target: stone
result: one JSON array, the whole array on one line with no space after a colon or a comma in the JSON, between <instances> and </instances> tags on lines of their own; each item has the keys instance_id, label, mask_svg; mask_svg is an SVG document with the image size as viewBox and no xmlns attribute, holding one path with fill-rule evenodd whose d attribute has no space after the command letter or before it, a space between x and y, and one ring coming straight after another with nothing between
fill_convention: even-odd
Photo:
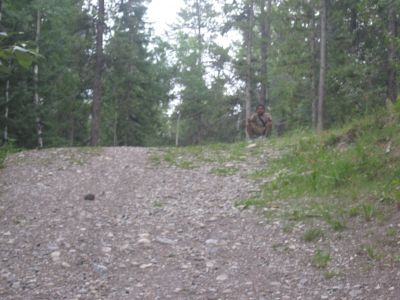
<instances>
[{"instance_id":1,"label":"stone","mask_svg":"<svg viewBox=\"0 0 400 300\"><path fill-rule=\"evenodd\" d=\"M176 243L176 241L166 238L162 237L156 237L155 240L160 243L163 244L171 245L175 245Z\"/></svg>"},{"instance_id":2,"label":"stone","mask_svg":"<svg viewBox=\"0 0 400 300\"><path fill-rule=\"evenodd\" d=\"M53 261L55 262L59 262L60 260L61 252L59 251L55 251L50 254Z\"/></svg>"},{"instance_id":3,"label":"stone","mask_svg":"<svg viewBox=\"0 0 400 300\"><path fill-rule=\"evenodd\" d=\"M224 281L228 279L228 275L226 274L222 274L218 276L217 276L216 280L219 281Z\"/></svg>"},{"instance_id":4,"label":"stone","mask_svg":"<svg viewBox=\"0 0 400 300\"><path fill-rule=\"evenodd\" d=\"M140 244L146 245L150 245L151 243L151 241L149 239L145 238L140 238L137 243Z\"/></svg>"},{"instance_id":5,"label":"stone","mask_svg":"<svg viewBox=\"0 0 400 300\"><path fill-rule=\"evenodd\" d=\"M95 200L95 195L90 193L88 195L87 193L84 197L84 200L92 201Z\"/></svg>"},{"instance_id":6,"label":"stone","mask_svg":"<svg viewBox=\"0 0 400 300\"><path fill-rule=\"evenodd\" d=\"M209 239L204 242L208 245L218 245L218 240L214 239Z\"/></svg>"},{"instance_id":7,"label":"stone","mask_svg":"<svg viewBox=\"0 0 400 300\"><path fill-rule=\"evenodd\" d=\"M110 253L112 249L111 247L105 246L106 247L102 247L101 251L102 249L102 252L106 253Z\"/></svg>"},{"instance_id":8,"label":"stone","mask_svg":"<svg viewBox=\"0 0 400 300\"><path fill-rule=\"evenodd\" d=\"M96 272L101 273L107 272L108 270L109 269L105 266L100 264L94 264L94 268Z\"/></svg>"},{"instance_id":9,"label":"stone","mask_svg":"<svg viewBox=\"0 0 400 300\"><path fill-rule=\"evenodd\" d=\"M362 293L361 290L357 289L354 289L350 291L349 294L352 298L354 298L358 296Z\"/></svg>"},{"instance_id":10,"label":"stone","mask_svg":"<svg viewBox=\"0 0 400 300\"><path fill-rule=\"evenodd\" d=\"M154 265L151 263L147 264L142 264L140 265L140 269L146 269L151 267L152 266Z\"/></svg>"}]
</instances>

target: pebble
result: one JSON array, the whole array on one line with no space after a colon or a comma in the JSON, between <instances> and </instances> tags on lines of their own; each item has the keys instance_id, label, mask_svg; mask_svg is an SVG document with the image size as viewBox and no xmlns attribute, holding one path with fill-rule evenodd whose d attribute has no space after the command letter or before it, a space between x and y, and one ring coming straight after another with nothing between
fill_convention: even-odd
<instances>
[{"instance_id":1,"label":"pebble","mask_svg":"<svg viewBox=\"0 0 400 300\"><path fill-rule=\"evenodd\" d=\"M213 261L207 261L206 263L206 267L209 268L214 268L215 266L215 262Z\"/></svg>"},{"instance_id":2,"label":"pebble","mask_svg":"<svg viewBox=\"0 0 400 300\"><path fill-rule=\"evenodd\" d=\"M51 253L51 257L54 262L58 262L60 261L60 257L61 253L60 251L55 251Z\"/></svg>"},{"instance_id":3,"label":"pebble","mask_svg":"<svg viewBox=\"0 0 400 300\"><path fill-rule=\"evenodd\" d=\"M277 287L281 286L281 283L276 281L274 281L270 283L271 285Z\"/></svg>"},{"instance_id":4,"label":"pebble","mask_svg":"<svg viewBox=\"0 0 400 300\"><path fill-rule=\"evenodd\" d=\"M361 290L357 289L354 289L350 291L349 294L352 298L354 298L358 296L362 293Z\"/></svg>"},{"instance_id":5,"label":"pebble","mask_svg":"<svg viewBox=\"0 0 400 300\"><path fill-rule=\"evenodd\" d=\"M151 243L151 241L149 239L145 238L140 238L137 243L139 244L146 245L150 245Z\"/></svg>"},{"instance_id":6,"label":"pebble","mask_svg":"<svg viewBox=\"0 0 400 300\"><path fill-rule=\"evenodd\" d=\"M151 267L152 266L154 265L151 263L147 264L142 264L140 265L140 269L146 269Z\"/></svg>"},{"instance_id":7,"label":"pebble","mask_svg":"<svg viewBox=\"0 0 400 300\"><path fill-rule=\"evenodd\" d=\"M216 280L219 281L224 281L228 279L228 275L224 274L220 274L222 275L217 276Z\"/></svg>"},{"instance_id":8,"label":"pebble","mask_svg":"<svg viewBox=\"0 0 400 300\"><path fill-rule=\"evenodd\" d=\"M105 266L100 264L94 264L94 268L96 272L101 273L107 272L108 270L109 269Z\"/></svg>"},{"instance_id":9,"label":"pebble","mask_svg":"<svg viewBox=\"0 0 400 300\"><path fill-rule=\"evenodd\" d=\"M157 237L155 238L157 242L162 243L160 244L175 245L176 243L176 241L166 238L162 237Z\"/></svg>"},{"instance_id":10,"label":"pebble","mask_svg":"<svg viewBox=\"0 0 400 300\"><path fill-rule=\"evenodd\" d=\"M205 243L209 245L218 245L218 240L214 239L207 239Z\"/></svg>"},{"instance_id":11,"label":"pebble","mask_svg":"<svg viewBox=\"0 0 400 300\"><path fill-rule=\"evenodd\" d=\"M110 253L112 249L111 247L102 247L102 252L106 253Z\"/></svg>"}]
</instances>

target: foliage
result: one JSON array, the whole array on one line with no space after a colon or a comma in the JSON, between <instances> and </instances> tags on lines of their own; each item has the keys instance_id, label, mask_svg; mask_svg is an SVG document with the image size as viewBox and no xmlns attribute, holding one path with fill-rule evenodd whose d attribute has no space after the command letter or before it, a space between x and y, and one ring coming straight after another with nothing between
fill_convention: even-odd
<instances>
[{"instance_id":1,"label":"foliage","mask_svg":"<svg viewBox=\"0 0 400 300\"><path fill-rule=\"evenodd\" d=\"M170 77L165 55L165 48L169 46L160 41L156 43L157 48L152 52L148 51L147 46L151 40L146 29L144 19L146 8L143 1L134 0L117 4L114 13L114 35L110 40L106 49L108 67L106 71L104 83L105 87L105 108L103 112L102 144L109 145L140 145L159 144L166 132L165 127L162 123L162 107L169 103Z\"/></svg>"},{"instance_id":2,"label":"foliage","mask_svg":"<svg viewBox=\"0 0 400 300\"><path fill-rule=\"evenodd\" d=\"M3 166L3 164L6 158L9 154L14 153L20 150L18 149L13 145L12 141L9 142L9 143L1 145L0 148L0 168L4 167Z\"/></svg>"}]
</instances>

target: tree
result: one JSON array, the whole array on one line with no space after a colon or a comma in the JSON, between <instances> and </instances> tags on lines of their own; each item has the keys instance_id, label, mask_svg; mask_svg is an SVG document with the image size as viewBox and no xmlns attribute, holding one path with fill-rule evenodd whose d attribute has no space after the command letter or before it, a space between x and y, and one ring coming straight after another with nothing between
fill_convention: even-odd
<instances>
[{"instance_id":1,"label":"tree","mask_svg":"<svg viewBox=\"0 0 400 300\"><path fill-rule=\"evenodd\" d=\"M220 64L213 59L223 59L219 62L224 64L223 55L221 49L216 45L215 40L218 32L217 13L213 6L211 1L185 0L185 6L179 13L180 18L179 23L175 27L176 38L174 47L176 54L177 61L176 65L177 73L177 82L182 89L179 93L180 103L177 108L179 112L181 129L180 134L183 143L198 144L203 142L210 137L213 125L211 121L213 114L209 114L209 109L214 97L212 86L215 79L213 75L216 71L216 67Z\"/></svg>"},{"instance_id":2,"label":"tree","mask_svg":"<svg viewBox=\"0 0 400 300\"><path fill-rule=\"evenodd\" d=\"M104 0L98 0L98 12L96 29L97 27L96 36L96 53L95 76L93 86L93 98L91 114L91 123L90 146L96 146L98 142L100 124L101 102L102 77L103 69L103 37L105 22L105 15Z\"/></svg>"},{"instance_id":3,"label":"tree","mask_svg":"<svg viewBox=\"0 0 400 300\"><path fill-rule=\"evenodd\" d=\"M260 98L259 103L265 105L263 106L269 105L268 86L268 70L267 66L268 56L268 51L270 39L271 16L272 4L272 0L259 0L260 12L259 24L260 28L261 36L261 65L260 76L261 80L260 81L261 85L260 94ZM265 5L267 5L267 9L265 12Z\"/></svg>"},{"instance_id":4,"label":"tree","mask_svg":"<svg viewBox=\"0 0 400 300\"><path fill-rule=\"evenodd\" d=\"M397 81L396 66L397 60L396 45L395 40L397 36L397 14L395 5L395 1L388 1L388 32L389 36L388 59L388 84L387 88L388 92L388 98L394 103L397 99Z\"/></svg>"},{"instance_id":5,"label":"tree","mask_svg":"<svg viewBox=\"0 0 400 300\"><path fill-rule=\"evenodd\" d=\"M326 58L326 54L327 32L326 28L327 20L327 0L321 0L320 23L321 30L320 43L320 70L319 77L318 98L317 121L317 131L320 132L323 130L323 120L324 122L323 114L323 110L325 95L325 80Z\"/></svg>"},{"instance_id":6,"label":"tree","mask_svg":"<svg viewBox=\"0 0 400 300\"><path fill-rule=\"evenodd\" d=\"M169 46L160 40L153 40L153 51L147 49L150 42L150 35L144 20L146 12L145 1L141 0L128 0L118 2L113 11L114 25L112 29L113 35L105 49L107 67L104 76L104 111L102 115L103 123L101 127L103 145L120 145L133 146L154 145L164 140L165 126L162 115L169 102L170 79L171 73L170 69L167 65L166 50Z\"/></svg>"},{"instance_id":7,"label":"tree","mask_svg":"<svg viewBox=\"0 0 400 300\"><path fill-rule=\"evenodd\" d=\"M246 29L243 33L245 38L244 42L246 49L246 78L245 99L246 123L250 116L251 112L252 94L251 90L252 90L253 71L252 66L252 59L253 37L254 15L254 5L253 0L251 0L247 3L246 8L247 24ZM249 138L247 131L246 132L246 137Z\"/></svg>"},{"instance_id":8,"label":"tree","mask_svg":"<svg viewBox=\"0 0 400 300\"><path fill-rule=\"evenodd\" d=\"M34 90L34 100L36 115L36 126L38 146L39 148L43 148L43 124L40 115L41 105L41 101L39 95L38 87L39 75L39 65L36 63L34 66L33 72ZM39 48L41 28L41 14L40 9L37 10L36 23L36 33L35 40L36 48L36 52L39 53Z\"/></svg>"}]
</instances>

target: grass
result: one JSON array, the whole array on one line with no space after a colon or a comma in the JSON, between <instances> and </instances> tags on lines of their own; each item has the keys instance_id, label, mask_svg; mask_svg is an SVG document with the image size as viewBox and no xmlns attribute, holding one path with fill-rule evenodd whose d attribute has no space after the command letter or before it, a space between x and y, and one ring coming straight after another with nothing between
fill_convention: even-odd
<instances>
[{"instance_id":1,"label":"grass","mask_svg":"<svg viewBox=\"0 0 400 300\"><path fill-rule=\"evenodd\" d=\"M4 166L4 162L6 158L9 154L15 153L21 150L17 148L16 148L13 143L12 140L11 142L0 146L0 168L3 168Z\"/></svg>"},{"instance_id":2,"label":"grass","mask_svg":"<svg viewBox=\"0 0 400 300\"><path fill-rule=\"evenodd\" d=\"M371 261L372 260L377 260L381 259L382 256L376 248L375 246L371 245L362 245L359 250L358 253L361 254L365 253Z\"/></svg>"},{"instance_id":3,"label":"grass","mask_svg":"<svg viewBox=\"0 0 400 300\"><path fill-rule=\"evenodd\" d=\"M297 222L312 226L316 218L321 227L307 229L301 238L306 242L316 241L322 238L328 238L330 232L341 232L352 226L355 220L365 222L379 222L384 220L383 214L390 213L392 207L400 202L400 102L391 107L354 121L341 128L327 130L318 135L310 131L300 130L294 131L283 137L276 137L266 140L254 141L251 148L247 142L231 144L213 144L205 146L194 146L175 148L165 148L157 155L150 159L157 164L163 161L181 168L195 168L207 163L214 163L211 173L220 176L230 176L240 171L234 162L244 162L250 157L259 157L266 148L274 150L281 156L268 159L268 164L260 164L259 168L247 177L260 183L260 191L246 199L237 202L236 206L246 208L253 206L260 208L267 219L278 219L286 221L286 227L282 229L289 234ZM313 264L320 268L324 268L330 260L330 254L319 250L314 253ZM365 247L364 252L372 259L380 256L372 248Z\"/></svg>"},{"instance_id":4,"label":"grass","mask_svg":"<svg viewBox=\"0 0 400 300\"><path fill-rule=\"evenodd\" d=\"M318 240L324 236L323 230L319 228L308 228L303 235L303 240L307 242L310 242Z\"/></svg>"},{"instance_id":5,"label":"grass","mask_svg":"<svg viewBox=\"0 0 400 300\"><path fill-rule=\"evenodd\" d=\"M322 269L327 267L331 259L330 253L327 252L319 249L315 251L312 258L312 264L314 267Z\"/></svg>"},{"instance_id":6,"label":"grass","mask_svg":"<svg viewBox=\"0 0 400 300\"><path fill-rule=\"evenodd\" d=\"M257 199L251 200L259 206L269 206L273 202L286 203L287 210L282 213L274 215L293 221L304 222L308 219L317 218L323 220L335 231L341 231L347 229L347 220L351 217L360 217L369 222L376 218L382 217L382 210L380 206L386 204L400 203L400 101L396 106L356 121L342 128L327 131L320 135L302 132L296 132L280 140L272 139L270 144L285 151L281 157L269 162L268 166L252 174L251 178L256 180L269 177L274 179L262 186L262 190Z\"/></svg>"},{"instance_id":7,"label":"grass","mask_svg":"<svg viewBox=\"0 0 400 300\"><path fill-rule=\"evenodd\" d=\"M235 167L222 167L220 168L216 168L212 169L211 173L215 175L222 176L230 176L236 174L239 170L239 168Z\"/></svg>"},{"instance_id":8,"label":"grass","mask_svg":"<svg viewBox=\"0 0 400 300\"><path fill-rule=\"evenodd\" d=\"M163 207L163 203L159 201L156 200L152 202L153 206L153 207L158 208L162 208Z\"/></svg>"}]
</instances>

